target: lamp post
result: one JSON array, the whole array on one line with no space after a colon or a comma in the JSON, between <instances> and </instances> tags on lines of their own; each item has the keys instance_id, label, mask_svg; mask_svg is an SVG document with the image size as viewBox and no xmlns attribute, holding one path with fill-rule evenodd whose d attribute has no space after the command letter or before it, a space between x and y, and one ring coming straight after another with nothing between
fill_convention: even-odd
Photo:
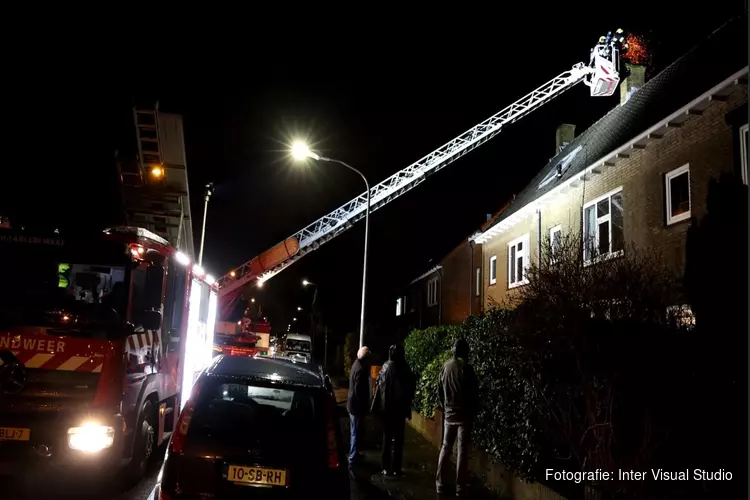
<instances>
[{"instance_id":1,"label":"lamp post","mask_svg":"<svg viewBox=\"0 0 750 500\"><path fill-rule=\"evenodd\" d=\"M318 294L318 285L306 279L303 279L302 284L305 287L314 287L313 298L311 302L310 311L310 321L311 347L313 351L315 346L316 328L317 326L315 322L315 306ZM326 354L324 351L324 369L325 367L325 362ZM298 306L297 310L302 312L302 308Z\"/></svg>"},{"instance_id":2,"label":"lamp post","mask_svg":"<svg viewBox=\"0 0 750 500\"><path fill-rule=\"evenodd\" d=\"M201 241L199 254L198 261L198 265L202 267L202 261L204 249L205 239L206 224L207 212L208 203L212 194L213 190L213 182L206 184L205 188L204 197L204 210L202 228Z\"/></svg>"},{"instance_id":3,"label":"lamp post","mask_svg":"<svg viewBox=\"0 0 750 500\"><path fill-rule=\"evenodd\" d=\"M321 156L313 151L304 143L297 141L292 146L292 156L298 160L309 158L319 161L332 163L336 163L345 167L360 175L364 182L366 187L365 237L364 244L363 274L362 283L360 324L359 347L364 346L364 336L366 312L367 265L368 257L370 201L370 186L368 181L362 172L348 164L340 160Z\"/></svg>"}]
</instances>

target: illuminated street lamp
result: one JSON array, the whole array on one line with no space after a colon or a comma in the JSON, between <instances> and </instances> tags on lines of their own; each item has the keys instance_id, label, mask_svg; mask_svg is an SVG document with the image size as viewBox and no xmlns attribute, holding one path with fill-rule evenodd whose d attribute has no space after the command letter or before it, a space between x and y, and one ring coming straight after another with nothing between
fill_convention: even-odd
<instances>
[{"instance_id":1,"label":"illuminated street lamp","mask_svg":"<svg viewBox=\"0 0 750 500\"><path fill-rule=\"evenodd\" d=\"M297 309L297 311L302 311L302 308L298 306Z\"/></svg>"},{"instance_id":2,"label":"illuminated street lamp","mask_svg":"<svg viewBox=\"0 0 750 500\"><path fill-rule=\"evenodd\" d=\"M336 163L345 167L360 175L364 182L366 187L365 237L364 246L363 277L361 303L359 347L364 346L364 336L366 309L367 262L368 258L369 223L370 207L370 185L363 173L345 162L335 159L321 156L310 149L307 144L301 141L297 141L292 144L291 153L294 158L299 161L309 158L314 160L332 163Z\"/></svg>"}]
</instances>

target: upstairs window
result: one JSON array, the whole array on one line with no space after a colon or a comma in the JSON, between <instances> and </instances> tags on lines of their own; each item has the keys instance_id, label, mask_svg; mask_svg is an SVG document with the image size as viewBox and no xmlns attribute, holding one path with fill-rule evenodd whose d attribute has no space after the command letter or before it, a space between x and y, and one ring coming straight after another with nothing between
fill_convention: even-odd
<instances>
[{"instance_id":1,"label":"upstairs window","mask_svg":"<svg viewBox=\"0 0 750 500\"><path fill-rule=\"evenodd\" d=\"M527 280L526 271L529 265L529 234L527 234L510 242L508 246L508 287L511 288L522 285L528 282Z\"/></svg>"},{"instance_id":2,"label":"upstairs window","mask_svg":"<svg viewBox=\"0 0 750 500\"><path fill-rule=\"evenodd\" d=\"M618 189L584 205L584 262L591 262L598 258L604 258L618 255L624 251L625 242L624 237L624 220L622 187Z\"/></svg>"},{"instance_id":3,"label":"upstairs window","mask_svg":"<svg viewBox=\"0 0 750 500\"><path fill-rule=\"evenodd\" d=\"M475 287L475 297L479 297L481 293L481 268L477 267L479 268L476 268Z\"/></svg>"},{"instance_id":4,"label":"upstairs window","mask_svg":"<svg viewBox=\"0 0 750 500\"><path fill-rule=\"evenodd\" d=\"M404 314L404 301L402 297L399 297L396 302L396 316L400 316L400 315Z\"/></svg>"},{"instance_id":5,"label":"upstairs window","mask_svg":"<svg viewBox=\"0 0 750 500\"><path fill-rule=\"evenodd\" d=\"M437 299L438 279L436 276L428 281L427 286L427 305L431 307L437 305Z\"/></svg>"},{"instance_id":6,"label":"upstairs window","mask_svg":"<svg viewBox=\"0 0 750 500\"><path fill-rule=\"evenodd\" d=\"M549 233L550 241L550 246L549 250L551 254L550 256L553 261L558 257L561 249L562 241L562 228L560 224L551 228Z\"/></svg>"},{"instance_id":7,"label":"upstairs window","mask_svg":"<svg viewBox=\"0 0 750 500\"><path fill-rule=\"evenodd\" d=\"M691 206L690 183L689 165L685 165L666 174L665 181L666 220L669 225L691 218Z\"/></svg>"},{"instance_id":8,"label":"upstairs window","mask_svg":"<svg viewBox=\"0 0 750 500\"><path fill-rule=\"evenodd\" d=\"M493 255L490 259L489 266L489 284L493 286L496 282L497 275L496 274L497 269L496 266L497 257Z\"/></svg>"}]
</instances>

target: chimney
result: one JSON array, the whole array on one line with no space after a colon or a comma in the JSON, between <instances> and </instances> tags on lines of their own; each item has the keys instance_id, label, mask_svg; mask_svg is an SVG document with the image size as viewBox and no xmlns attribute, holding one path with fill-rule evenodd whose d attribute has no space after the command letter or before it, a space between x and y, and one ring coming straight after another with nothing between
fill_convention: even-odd
<instances>
[{"instance_id":1,"label":"chimney","mask_svg":"<svg viewBox=\"0 0 750 500\"><path fill-rule=\"evenodd\" d=\"M569 144L574 140L575 136L575 125L565 123L558 126L556 130L556 148L555 155L561 151Z\"/></svg>"},{"instance_id":2,"label":"chimney","mask_svg":"<svg viewBox=\"0 0 750 500\"><path fill-rule=\"evenodd\" d=\"M637 65L629 63L624 63L630 75L621 81L620 88L621 98L620 105L624 105L633 94L634 93L645 84L645 73L646 67L641 65Z\"/></svg>"}]
</instances>

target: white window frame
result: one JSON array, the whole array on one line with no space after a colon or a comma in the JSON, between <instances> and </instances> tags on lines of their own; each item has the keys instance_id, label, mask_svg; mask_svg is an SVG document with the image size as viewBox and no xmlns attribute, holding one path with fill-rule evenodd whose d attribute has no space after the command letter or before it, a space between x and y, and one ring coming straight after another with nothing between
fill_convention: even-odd
<instances>
[{"instance_id":1,"label":"white window frame","mask_svg":"<svg viewBox=\"0 0 750 500\"><path fill-rule=\"evenodd\" d=\"M744 184L748 185L750 181L750 174L748 170L748 152L747 147L748 127L748 123L739 128L740 150L741 176Z\"/></svg>"},{"instance_id":2,"label":"white window frame","mask_svg":"<svg viewBox=\"0 0 750 500\"><path fill-rule=\"evenodd\" d=\"M668 225L674 224L691 218L692 202L689 163L682 166L669 172L665 176L665 205L667 226ZM688 179L688 194L689 208L687 212L680 214L676 216L672 216L672 204L671 181L676 178L687 173Z\"/></svg>"},{"instance_id":3,"label":"white window frame","mask_svg":"<svg viewBox=\"0 0 750 500\"><path fill-rule=\"evenodd\" d=\"M508 278L508 289L524 285L528 283L527 275L527 271L529 267L530 247L529 249L530 239L529 232L508 243L507 249L508 255L507 264L508 262L508 270L507 274ZM517 272L515 281L511 282L511 267L515 267L516 261L519 257L522 259L522 274L523 278L520 280L517 279ZM512 254L511 249L517 247L518 243L523 243L520 253L516 248L515 255ZM511 262L511 257L516 258Z\"/></svg>"},{"instance_id":4,"label":"white window frame","mask_svg":"<svg viewBox=\"0 0 750 500\"><path fill-rule=\"evenodd\" d=\"M436 306L438 302L437 297L438 277L434 277L427 281L427 306L429 307Z\"/></svg>"},{"instance_id":5,"label":"white window frame","mask_svg":"<svg viewBox=\"0 0 750 500\"><path fill-rule=\"evenodd\" d=\"M403 299L402 297L398 297L396 303L396 316L401 316L403 313L404 306Z\"/></svg>"},{"instance_id":6,"label":"white window frame","mask_svg":"<svg viewBox=\"0 0 750 500\"><path fill-rule=\"evenodd\" d=\"M555 241L554 234L560 232L558 238L562 238L563 236L562 230L562 226L559 224L554 226L549 229L549 241L550 251L554 252L554 247ZM551 258L555 261L556 257L552 252Z\"/></svg>"},{"instance_id":7,"label":"white window frame","mask_svg":"<svg viewBox=\"0 0 750 500\"><path fill-rule=\"evenodd\" d=\"M495 255L490 257L489 264L489 284L492 285L496 284L497 280L497 266L496 264L497 260L497 256Z\"/></svg>"},{"instance_id":8,"label":"white window frame","mask_svg":"<svg viewBox=\"0 0 750 500\"><path fill-rule=\"evenodd\" d=\"M475 296L478 297L481 295L481 267L477 267L476 269L475 276Z\"/></svg>"},{"instance_id":9,"label":"white window frame","mask_svg":"<svg viewBox=\"0 0 750 500\"><path fill-rule=\"evenodd\" d=\"M594 243L594 248L598 249L598 227L601 222L608 221L609 233L610 251L605 255L598 255L593 259L586 259L585 249L587 232L586 229L586 211L589 207L594 206L601 201L609 198L623 191L623 187L621 186L590 201L583 206L582 234L584 249L584 264L590 264L605 259L618 257L624 254L624 250L619 250L615 252L611 252L612 241L611 201L609 213L605 216L596 218L597 235L597 239ZM624 206L623 208L623 216L624 214Z\"/></svg>"}]
</instances>

